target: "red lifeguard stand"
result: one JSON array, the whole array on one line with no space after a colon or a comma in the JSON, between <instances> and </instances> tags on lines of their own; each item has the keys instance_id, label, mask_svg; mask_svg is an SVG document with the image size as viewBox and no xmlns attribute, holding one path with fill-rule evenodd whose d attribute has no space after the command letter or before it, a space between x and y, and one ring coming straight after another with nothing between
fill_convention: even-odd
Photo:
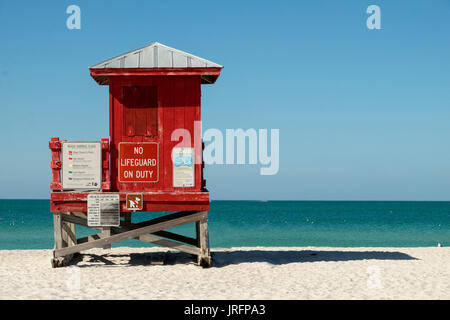
<instances>
[{"instance_id":1,"label":"red lifeguard stand","mask_svg":"<svg viewBox=\"0 0 450 320\"><path fill-rule=\"evenodd\" d=\"M212 263L209 250L208 227L209 193L205 186L203 175L202 148L200 123L201 117L201 84L211 84L215 82L223 67L215 63L155 42L147 46L124 54L90 67L90 74L99 85L109 85L109 117L110 139L83 144L52 138L49 144L52 154L51 210L54 216L55 245L52 261L52 267L64 266L74 253L96 247L108 247L112 243L133 238L197 255L199 265L208 266ZM97 225L93 227L101 232L93 236L77 239L75 235L75 224L89 227L89 197L116 197L120 214L119 223L113 226ZM131 214L138 211L179 211L159 218L135 224L131 222ZM191 222L196 222L196 238L191 238L163 230ZM76 149L69 149L75 146L92 148L92 160L82 159L86 149L78 149L79 158ZM96 163L93 159L100 158L99 181L95 182ZM95 157L95 146L100 150Z\"/></svg>"}]
</instances>

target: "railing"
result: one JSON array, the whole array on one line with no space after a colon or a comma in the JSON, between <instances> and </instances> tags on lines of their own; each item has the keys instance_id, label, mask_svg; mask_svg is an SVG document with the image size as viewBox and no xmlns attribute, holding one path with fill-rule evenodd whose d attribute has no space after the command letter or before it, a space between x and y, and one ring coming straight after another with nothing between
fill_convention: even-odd
<instances>
[{"instance_id":1,"label":"railing","mask_svg":"<svg viewBox=\"0 0 450 320\"><path fill-rule=\"evenodd\" d=\"M62 191L61 172L62 165L61 156L62 143L67 141L65 140L61 140L57 137L53 137L49 142L49 147L51 151L51 160L50 165L52 172L52 180L50 186L51 191L55 192ZM109 191L110 189L109 157L110 153L110 147L108 138L101 139L102 151L102 178L101 191Z\"/></svg>"}]
</instances>

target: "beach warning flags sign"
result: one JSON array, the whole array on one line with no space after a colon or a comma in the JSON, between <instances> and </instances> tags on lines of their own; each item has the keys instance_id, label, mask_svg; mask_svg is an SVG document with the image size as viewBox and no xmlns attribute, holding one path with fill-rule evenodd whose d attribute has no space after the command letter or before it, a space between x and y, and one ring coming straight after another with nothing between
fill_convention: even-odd
<instances>
[{"instance_id":1,"label":"beach warning flags sign","mask_svg":"<svg viewBox=\"0 0 450 320\"><path fill-rule=\"evenodd\" d=\"M127 210L142 210L143 208L143 194L138 193L134 193L132 194L127 194L126 197L126 204Z\"/></svg>"}]
</instances>

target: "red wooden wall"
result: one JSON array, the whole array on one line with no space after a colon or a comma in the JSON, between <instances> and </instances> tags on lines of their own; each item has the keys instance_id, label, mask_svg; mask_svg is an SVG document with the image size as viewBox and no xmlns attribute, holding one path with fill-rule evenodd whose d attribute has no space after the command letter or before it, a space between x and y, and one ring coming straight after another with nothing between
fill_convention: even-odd
<instances>
[{"instance_id":1,"label":"red wooden wall","mask_svg":"<svg viewBox=\"0 0 450 320\"><path fill-rule=\"evenodd\" d=\"M173 147L177 145L180 141L171 141L172 132L178 128L186 128L191 134L191 147L194 148L194 121L201 121L200 103L201 99L201 81L199 76L147 76L143 77L137 76L113 76L109 81L110 115L110 135L111 143L110 147L111 161L111 191L137 192L152 191L156 192L161 191L179 192L200 191L202 183L202 164L195 164L195 187L173 188L172 165L171 153ZM157 142L159 146L159 182L134 183L119 182L118 175L119 166L118 151L120 142ZM201 141L195 151L197 158L201 159ZM156 94L155 103L151 102Z\"/></svg>"}]
</instances>

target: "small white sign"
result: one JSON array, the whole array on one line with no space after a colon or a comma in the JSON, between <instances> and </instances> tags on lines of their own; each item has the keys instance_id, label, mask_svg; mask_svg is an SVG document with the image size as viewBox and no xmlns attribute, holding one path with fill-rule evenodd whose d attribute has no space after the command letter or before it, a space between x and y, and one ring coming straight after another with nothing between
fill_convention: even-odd
<instances>
[{"instance_id":1,"label":"small white sign","mask_svg":"<svg viewBox=\"0 0 450 320\"><path fill-rule=\"evenodd\" d=\"M101 190L101 142L62 142L62 186L64 190Z\"/></svg>"},{"instance_id":2,"label":"small white sign","mask_svg":"<svg viewBox=\"0 0 450 320\"><path fill-rule=\"evenodd\" d=\"M119 194L88 194L88 225L93 227L98 226L120 226L120 199Z\"/></svg>"},{"instance_id":3,"label":"small white sign","mask_svg":"<svg viewBox=\"0 0 450 320\"><path fill-rule=\"evenodd\" d=\"M193 187L195 184L194 163L195 155L194 148L173 148L172 152L173 170L173 187Z\"/></svg>"}]
</instances>

